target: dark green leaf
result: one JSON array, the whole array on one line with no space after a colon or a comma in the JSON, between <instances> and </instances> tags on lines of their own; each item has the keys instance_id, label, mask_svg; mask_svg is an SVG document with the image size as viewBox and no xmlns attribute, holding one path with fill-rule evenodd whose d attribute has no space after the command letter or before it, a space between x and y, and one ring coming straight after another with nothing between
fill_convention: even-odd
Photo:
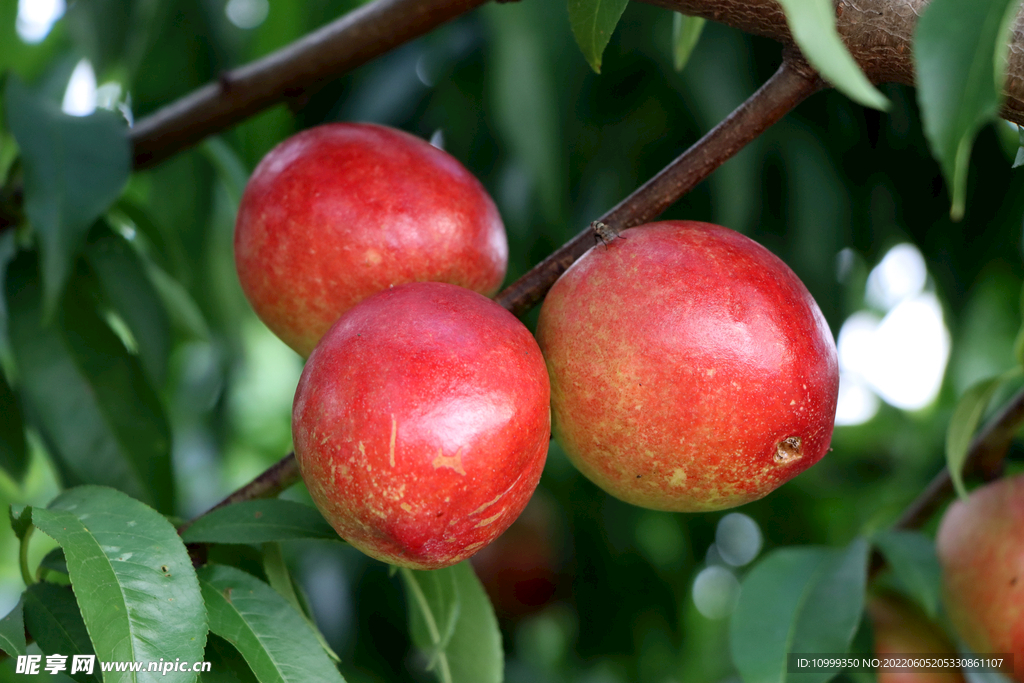
<instances>
[{"instance_id":1,"label":"dark green leaf","mask_svg":"<svg viewBox=\"0 0 1024 683\"><path fill-rule=\"evenodd\" d=\"M779 549L765 556L744 579L739 601L730 623L730 644L734 663L746 683L767 683L787 680L787 657L789 653L846 653L857 627L863 610L867 571L868 543L862 539L858 539L843 550L806 547ZM827 681L835 672L817 674L801 674L800 681Z\"/></svg>"},{"instance_id":2,"label":"dark green leaf","mask_svg":"<svg viewBox=\"0 0 1024 683\"><path fill-rule=\"evenodd\" d=\"M314 507L291 501L278 499L265 499L240 502L217 509L199 518L181 534L186 543L202 542L209 543L261 543L306 538L334 540L342 540Z\"/></svg>"},{"instance_id":3,"label":"dark green leaf","mask_svg":"<svg viewBox=\"0 0 1024 683\"><path fill-rule=\"evenodd\" d=\"M19 601L11 611L0 620L0 649L10 657L25 654L26 644L23 614L24 594Z\"/></svg>"},{"instance_id":4,"label":"dark green leaf","mask_svg":"<svg viewBox=\"0 0 1024 683\"><path fill-rule=\"evenodd\" d=\"M946 461L954 487L961 499L966 499L968 494L963 482L963 469L974 433L993 395L1000 385L1002 377L995 377L978 382L969 388L961 397L950 419L946 437Z\"/></svg>"},{"instance_id":5,"label":"dark green leaf","mask_svg":"<svg viewBox=\"0 0 1024 683\"><path fill-rule=\"evenodd\" d=\"M838 90L860 104L882 110L888 110L889 101L871 84L849 52L836 30L835 5L829 0L779 0L785 12L788 25L795 41L806 59L827 80Z\"/></svg>"},{"instance_id":6,"label":"dark green leaf","mask_svg":"<svg viewBox=\"0 0 1024 683\"><path fill-rule=\"evenodd\" d=\"M282 597L268 585L235 568L218 565L208 565L199 570L199 577L210 620L210 630L235 646L248 663L261 683L304 682L308 681L337 682L344 680L318 643L315 635L301 615Z\"/></svg>"},{"instance_id":7,"label":"dark green leaf","mask_svg":"<svg viewBox=\"0 0 1024 683\"><path fill-rule=\"evenodd\" d=\"M628 4L628 0L568 0L568 11L573 34L587 61L595 72L600 73L602 55L619 20Z\"/></svg>"},{"instance_id":8,"label":"dark green leaf","mask_svg":"<svg viewBox=\"0 0 1024 683\"><path fill-rule=\"evenodd\" d=\"M89 264L96 274L106 298L131 332L138 346L139 357L151 380L157 385L162 383L165 375L171 346L171 328L169 318L161 297L148 276L143 262L125 239L103 227L91 233L85 253Z\"/></svg>"},{"instance_id":9,"label":"dark green leaf","mask_svg":"<svg viewBox=\"0 0 1024 683\"><path fill-rule=\"evenodd\" d=\"M503 680L504 658L501 637L491 603L468 561L449 568L424 572L405 569L400 570L407 590L410 613L411 631L414 643L436 661L434 670L440 681L455 683L499 683ZM447 625L454 617L454 629Z\"/></svg>"},{"instance_id":10,"label":"dark green leaf","mask_svg":"<svg viewBox=\"0 0 1024 683\"><path fill-rule=\"evenodd\" d=\"M120 194L130 174L131 156L124 121L110 111L98 110L87 118L65 115L57 105L33 94L16 77L10 77L5 90L7 120L21 150L24 169L25 212L39 236L43 257L45 305L48 319L55 309L90 226Z\"/></svg>"},{"instance_id":11,"label":"dark green leaf","mask_svg":"<svg viewBox=\"0 0 1024 683\"><path fill-rule=\"evenodd\" d=\"M202 683L257 683L257 679L248 664L235 647L222 638L211 633L208 638L204 661L211 664L210 671L201 673L198 680Z\"/></svg>"},{"instance_id":12,"label":"dark green leaf","mask_svg":"<svg viewBox=\"0 0 1024 683\"><path fill-rule=\"evenodd\" d=\"M32 526L32 507L28 506L11 504L9 508L9 518L16 537L20 540L24 539Z\"/></svg>"},{"instance_id":13,"label":"dark green leaf","mask_svg":"<svg viewBox=\"0 0 1024 683\"><path fill-rule=\"evenodd\" d=\"M5 378L2 368L0 368L0 469L5 470L15 481L20 481L25 475L28 465L28 453L24 430L23 417L18 399Z\"/></svg>"},{"instance_id":14,"label":"dark green leaf","mask_svg":"<svg viewBox=\"0 0 1024 683\"><path fill-rule=\"evenodd\" d=\"M210 331L202 312L198 305L182 284L154 264L150 264L148 270L152 282L158 293L169 316L173 329L184 338L189 339L208 340L210 336Z\"/></svg>"},{"instance_id":15,"label":"dark green leaf","mask_svg":"<svg viewBox=\"0 0 1024 683\"><path fill-rule=\"evenodd\" d=\"M20 372L19 387L30 421L40 430L56 458L68 483L95 483L113 486L170 513L173 506L173 479L170 461L170 430L158 397L136 357L132 356L98 314L87 292L87 281L69 288L53 325L43 325L41 317L42 293L32 253L23 253L9 268L6 289L10 311L10 333L12 350Z\"/></svg>"},{"instance_id":16,"label":"dark green leaf","mask_svg":"<svg viewBox=\"0 0 1024 683\"><path fill-rule=\"evenodd\" d=\"M941 572L933 541L920 532L891 529L880 532L874 536L873 541L885 557L893 571L909 592L919 603L930 617L935 618L938 613L941 585Z\"/></svg>"},{"instance_id":17,"label":"dark green leaf","mask_svg":"<svg viewBox=\"0 0 1024 683\"><path fill-rule=\"evenodd\" d=\"M47 570L57 572L66 575L68 574L67 564L62 549L58 547L47 553L40 562L40 567L46 568Z\"/></svg>"},{"instance_id":18,"label":"dark green leaf","mask_svg":"<svg viewBox=\"0 0 1024 683\"><path fill-rule=\"evenodd\" d=\"M249 172L237 154L222 138L215 136L205 140L201 147L204 154L217 171L229 193L233 203L237 206L240 201L249 177Z\"/></svg>"},{"instance_id":19,"label":"dark green leaf","mask_svg":"<svg viewBox=\"0 0 1024 683\"><path fill-rule=\"evenodd\" d=\"M16 230L7 230L0 233L0 285L6 281L7 267L17 254ZM8 348L8 315L6 301L4 296L0 296L0 352Z\"/></svg>"},{"instance_id":20,"label":"dark green leaf","mask_svg":"<svg viewBox=\"0 0 1024 683\"><path fill-rule=\"evenodd\" d=\"M74 594L70 588L49 583L36 583L29 587L24 593L25 624L45 655L59 654L67 656L66 672L70 673L73 655L95 655L94 650ZM78 681L97 681L101 679L98 665L94 665L93 675L77 672L71 677Z\"/></svg>"},{"instance_id":21,"label":"dark green leaf","mask_svg":"<svg viewBox=\"0 0 1024 683\"><path fill-rule=\"evenodd\" d=\"M706 22L704 18L685 15L678 12L674 14L673 21L672 51L674 68L678 71L683 70L699 40Z\"/></svg>"},{"instance_id":22,"label":"dark green leaf","mask_svg":"<svg viewBox=\"0 0 1024 683\"><path fill-rule=\"evenodd\" d=\"M1018 130L1019 146L1013 163L1011 168L1017 168L1024 165L1024 127L1018 125Z\"/></svg>"},{"instance_id":23,"label":"dark green leaf","mask_svg":"<svg viewBox=\"0 0 1024 683\"><path fill-rule=\"evenodd\" d=\"M917 95L925 132L934 156L940 163L952 198L951 215L957 221L965 210L967 169L974 138L983 124L997 117L1005 71L1010 22L1015 15L1020 0L932 0L918 21L913 44L917 81Z\"/></svg>"},{"instance_id":24,"label":"dark green leaf","mask_svg":"<svg viewBox=\"0 0 1024 683\"><path fill-rule=\"evenodd\" d=\"M207 620L196 575L184 545L173 527L160 513L116 490L94 486L84 486L64 492L45 509L33 510L33 523L63 548L72 585L78 588L78 602L99 661L127 661L146 662L168 660L201 661L207 633ZM195 676L190 672L171 672L160 680L193 681ZM143 677L129 671L108 680L136 681Z\"/></svg>"}]
</instances>

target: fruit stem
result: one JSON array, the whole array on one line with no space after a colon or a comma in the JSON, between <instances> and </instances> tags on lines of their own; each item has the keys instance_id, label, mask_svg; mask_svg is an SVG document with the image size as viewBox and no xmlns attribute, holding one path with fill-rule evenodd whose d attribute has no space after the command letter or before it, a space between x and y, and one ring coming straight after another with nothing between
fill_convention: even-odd
<instances>
[{"instance_id":1,"label":"fruit stem","mask_svg":"<svg viewBox=\"0 0 1024 683\"><path fill-rule=\"evenodd\" d=\"M769 80L726 118L671 163L608 212L593 223L603 224L614 233L652 221L725 162L809 96L824 87L824 83L811 68L796 55L787 51L779 68ZM519 317L540 301L562 273L595 244L594 230L589 226L497 295L495 301Z\"/></svg>"}]
</instances>

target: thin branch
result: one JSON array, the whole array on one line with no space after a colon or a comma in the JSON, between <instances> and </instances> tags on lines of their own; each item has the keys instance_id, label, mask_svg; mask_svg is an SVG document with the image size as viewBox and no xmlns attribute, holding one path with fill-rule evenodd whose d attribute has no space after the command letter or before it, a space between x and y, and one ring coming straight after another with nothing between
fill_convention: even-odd
<instances>
[{"instance_id":1,"label":"thin branch","mask_svg":"<svg viewBox=\"0 0 1024 683\"><path fill-rule=\"evenodd\" d=\"M185 530L199 518L213 511L238 502L275 497L285 490L299 481L301 477L294 453L289 453L250 482L232 493L204 513L178 527L179 534Z\"/></svg>"},{"instance_id":2,"label":"thin branch","mask_svg":"<svg viewBox=\"0 0 1024 683\"><path fill-rule=\"evenodd\" d=\"M483 4L487 0L374 0L279 50L256 61L225 73L215 82L206 85L137 122L130 133L136 169L153 166L210 135L230 127L270 106L288 99L301 97L306 91L326 82Z\"/></svg>"},{"instance_id":3,"label":"thin branch","mask_svg":"<svg viewBox=\"0 0 1024 683\"><path fill-rule=\"evenodd\" d=\"M806 64L797 58L787 56L775 74L757 91L725 119L665 168L596 221L616 232L648 222L654 219L716 169L807 97L825 85ZM595 234L591 228L587 228L538 264L497 296L496 301L518 317L538 303L562 273L595 244Z\"/></svg>"},{"instance_id":4,"label":"thin branch","mask_svg":"<svg viewBox=\"0 0 1024 683\"><path fill-rule=\"evenodd\" d=\"M973 440L965 463L964 476L978 476L987 481L1001 476L1005 456L1013 439L1024 420L1024 388L1010 399L998 415L992 418ZM895 525L899 529L917 529L923 526L942 505L954 495L954 490L948 469L944 468L905 510Z\"/></svg>"}]
</instances>

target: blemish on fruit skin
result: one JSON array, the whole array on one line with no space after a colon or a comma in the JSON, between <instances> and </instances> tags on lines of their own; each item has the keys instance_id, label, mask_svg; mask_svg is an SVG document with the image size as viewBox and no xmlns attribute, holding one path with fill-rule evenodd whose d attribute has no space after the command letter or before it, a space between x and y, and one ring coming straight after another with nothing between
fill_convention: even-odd
<instances>
[{"instance_id":1,"label":"blemish on fruit skin","mask_svg":"<svg viewBox=\"0 0 1024 683\"><path fill-rule=\"evenodd\" d=\"M432 465L435 470L442 467L451 469L464 476L466 475L462 462L462 448L459 448L453 456L443 456L443 449L439 448L438 455L433 461Z\"/></svg>"},{"instance_id":2,"label":"blemish on fruit skin","mask_svg":"<svg viewBox=\"0 0 1024 683\"><path fill-rule=\"evenodd\" d=\"M802 439L796 436L792 436L782 440L778 445L774 459L777 464L787 464L796 460L802 457Z\"/></svg>"},{"instance_id":3,"label":"blemish on fruit skin","mask_svg":"<svg viewBox=\"0 0 1024 683\"><path fill-rule=\"evenodd\" d=\"M675 468L671 477L668 483L673 486L679 486L684 485L687 479L687 475L685 471L681 468Z\"/></svg>"},{"instance_id":4,"label":"blemish on fruit skin","mask_svg":"<svg viewBox=\"0 0 1024 683\"><path fill-rule=\"evenodd\" d=\"M496 514L477 523L474 528L480 528L489 525L501 517L503 513L500 512Z\"/></svg>"},{"instance_id":5,"label":"blemish on fruit skin","mask_svg":"<svg viewBox=\"0 0 1024 683\"><path fill-rule=\"evenodd\" d=\"M403 503L399 506L406 512L411 512L412 510L412 506L407 503Z\"/></svg>"}]
</instances>

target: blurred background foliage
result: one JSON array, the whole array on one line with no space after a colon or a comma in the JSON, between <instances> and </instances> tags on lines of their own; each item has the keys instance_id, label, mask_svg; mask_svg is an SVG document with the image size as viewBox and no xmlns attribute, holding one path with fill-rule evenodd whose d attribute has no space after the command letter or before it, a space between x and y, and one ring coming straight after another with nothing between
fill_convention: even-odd
<instances>
[{"instance_id":1,"label":"blurred background foliage","mask_svg":"<svg viewBox=\"0 0 1024 683\"><path fill-rule=\"evenodd\" d=\"M1018 132L1002 126L983 130L973 153L966 217L953 224L941 173L925 145L912 88L883 87L894 108L888 115L865 109L832 92L814 95L666 213L666 217L712 221L745 233L781 256L809 286L835 334L845 331L843 398L832 451L821 463L765 499L731 514L680 515L640 510L611 499L576 473L555 444L535 499L522 520L476 563L502 618L510 683L719 681L734 677L727 651L727 619L743 569L759 551L789 544L845 544L857 534L886 526L942 466L946 423L957 398L970 384L1011 367L1020 313L1023 176L1010 170ZM329 120L375 121L435 140L474 172L494 196L509 232L509 283L663 167L742 102L780 63L779 45L709 23L683 72L672 66L672 13L631 2L604 55L602 75L593 74L573 41L564 3L527 0L483 8L303 96L273 108L133 179L110 218L160 272L173 338L160 392L172 426L177 516L193 517L290 451L290 406L302 361L262 326L244 300L234 272L231 243L235 209L246 178L263 154L291 133ZM0 67L42 88L66 108L106 106L137 120L231 68L269 53L358 5L342 0L79 0L73 3L0 0ZM386 567L343 545L286 543L287 554L349 681L431 680L409 648L402 592ZM32 463L23 483L0 475L0 503L45 504L60 488L40 438L30 434ZM0 524L0 614L13 605L22 589L15 537ZM64 15L47 30L31 26L24 7L53 5ZM0 139L0 171L14 156L14 142L6 131ZM36 536L33 564L50 548ZM14 237L6 235L0 250L9 255ZM7 660L0 677L13 677Z\"/></svg>"}]
</instances>

